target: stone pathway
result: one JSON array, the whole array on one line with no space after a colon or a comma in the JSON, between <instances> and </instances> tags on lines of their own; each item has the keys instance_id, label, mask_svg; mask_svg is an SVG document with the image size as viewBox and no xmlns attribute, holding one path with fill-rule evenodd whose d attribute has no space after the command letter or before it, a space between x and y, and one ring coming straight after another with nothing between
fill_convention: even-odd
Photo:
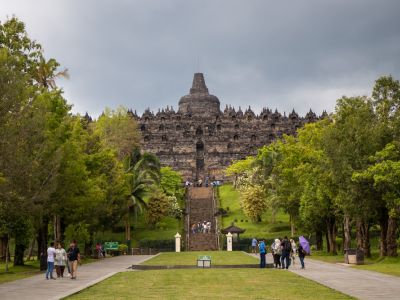
<instances>
[{"instance_id":1,"label":"stone pathway","mask_svg":"<svg viewBox=\"0 0 400 300\"><path fill-rule=\"evenodd\" d=\"M296 258L295 266L291 265L289 269L292 272L301 276L319 283L323 285L359 299L400 299L400 277L386 275L381 273L357 269L345 265L339 264L327 263L310 259L306 256L305 263L305 269L301 269L300 261ZM267 263L274 261L270 254L267 257ZM276 270L282 272L286 272L286 270Z\"/></svg>"},{"instance_id":2,"label":"stone pathway","mask_svg":"<svg viewBox=\"0 0 400 300\"><path fill-rule=\"evenodd\" d=\"M7 283L0 284L0 300L16 299L21 300L25 299L36 300L59 299L75 293L99 282L121 271L126 271L134 264L138 264L153 257L149 255L136 255L132 256L122 256L110 258L78 267L77 280L72 280L67 277L55 280L46 280L44 273L27 278Z\"/></svg>"}]
</instances>

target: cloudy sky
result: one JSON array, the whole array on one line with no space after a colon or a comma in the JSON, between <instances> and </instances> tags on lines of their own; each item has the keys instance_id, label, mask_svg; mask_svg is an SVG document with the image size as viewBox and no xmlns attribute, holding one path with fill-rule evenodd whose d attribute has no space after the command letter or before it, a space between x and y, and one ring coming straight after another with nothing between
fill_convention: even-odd
<instances>
[{"instance_id":1,"label":"cloudy sky","mask_svg":"<svg viewBox=\"0 0 400 300\"><path fill-rule=\"evenodd\" d=\"M126 0L102 1L0 0L0 19L2 23L13 14L25 22L29 36L43 45L46 57L54 57L70 71L71 79L57 82L64 89L66 98L74 105L73 111L97 116L106 106L112 108L122 105L141 112L148 107L155 111L170 104L176 108L180 97L188 93L194 72L203 72L210 92L220 98L222 109L227 104L245 107L249 105L257 112L265 106L287 112L294 109L303 115L311 108L319 114L324 110L333 111L336 99L342 96L369 95L375 80L381 75L390 74L400 80L400 0L370 0L300 1L234 0Z\"/></svg>"}]
</instances>

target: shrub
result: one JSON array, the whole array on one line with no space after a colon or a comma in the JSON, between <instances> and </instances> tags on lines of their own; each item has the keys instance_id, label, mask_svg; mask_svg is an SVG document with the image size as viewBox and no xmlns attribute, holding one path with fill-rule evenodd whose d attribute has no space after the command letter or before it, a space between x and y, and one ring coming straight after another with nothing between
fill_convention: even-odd
<instances>
[{"instance_id":1,"label":"shrub","mask_svg":"<svg viewBox=\"0 0 400 300\"><path fill-rule=\"evenodd\" d=\"M128 250L128 246L125 244L119 244L118 249L120 252L126 252Z\"/></svg>"},{"instance_id":2,"label":"shrub","mask_svg":"<svg viewBox=\"0 0 400 300\"><path fill-rule=\"evenodd\" d=\"M162 251L174 251L175 247L175 240L172 239L168 240L153 240L143 239L138 242L138 246L141 248L149 248L156 249Z\"/></svg>"}]
</instances>

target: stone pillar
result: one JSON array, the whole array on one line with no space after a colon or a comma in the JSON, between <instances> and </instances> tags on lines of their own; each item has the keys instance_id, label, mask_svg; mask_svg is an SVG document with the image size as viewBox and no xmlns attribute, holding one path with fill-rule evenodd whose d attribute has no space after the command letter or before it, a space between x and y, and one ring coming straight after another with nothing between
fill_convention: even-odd
<instances>
[{"instance_id":1,"label":"stone pillar","mask_svg":"<svg viewBox=\"0 0 400 300\"><path fill-rule=\"evenodd\" d=\"M229 231L227 235L226 234L227 240L227 251L232 251L232 235Z\"/></svg>"},{"instance_id":2,"label":"stone pillar","mask_svg":"<svg viewBox=\"0 0 400 300\"><path fill-rule=\"evenodd\" d=\"M175 236L175 252L181 252L181 236L178 232Z\"/></svg>"}]
</instances>

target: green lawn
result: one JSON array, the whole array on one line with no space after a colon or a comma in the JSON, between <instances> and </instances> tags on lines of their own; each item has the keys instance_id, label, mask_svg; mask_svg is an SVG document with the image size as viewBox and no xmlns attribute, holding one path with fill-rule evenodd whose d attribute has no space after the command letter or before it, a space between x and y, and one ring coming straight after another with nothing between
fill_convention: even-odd
<instances>
[{"instance_id":1,"label":"green lawn","mask_svg":"<svg viewBox=\"0 0 400 300\"><path fill-rule=\"evenodd\" d=\"M366 261L366 264L362 265L354 266L354 268L373 271L395 276L400 276L400 257L387 257L382 259L378 259L375 261Z\"/></svg>"},{"instance_id":2,"label":"green lawn","mask_svg":"<svg viewBox=\"0 0 400 300\"><path fill-rule=\"evenodd\" d=\"M5 273L5 263L0 263L0 284L3 283L21 279L35 275L40 273L39 268L39 262L37 261L28 261L30 262L25 262L25 266L13 266L12 262L9 263L9 272Z\"/></svg>"},{"instance_id":3,"label":"green lawn","mask_svg":"<svg viewBox=\"0 0 400 300\"><path fill-rule=\"evenodd\" d=\"M262 222L258 223L254 223L247 217L245 215L240 207L239 192L233 188L230 184L219 186L219 206L225 209L229 208L228 216L222 218L222 222L221 227L224 228L229 226L233 221L236 226L246 229L246 232L240 235L242 237L252 238L253 237L271 239L279 237L290 236L289 216L281 211L278 212L275 217L275 223L272 223L272 219L271 210L264 213L262 217Z\"/></svg>"},{"instance_id":4,"label":"green lawn","mask_svg":"<svg viewBox=\"0 0 400 300\"><path fill-rule=\"evenodd\" d=\"M284 270L268 269L191 269L189 270L168 270L125 272L116 275L66 299L174 299L304 299L354 299L350 297Z\"/></svg>"},{"instance_id":5,"label":"green lawn","mask_svg":"<svg viewBox=\"0 0 400 300\"><path fill-rule=\"evenodd\" d=\"M400 277L400 257L390 257L380 258L377 251L373 251L371 258L365 258L364 265L357 265L351 267L364 270L374 271L386 274ZM342 254L337 255L333 256L322 251L314 251L310 258L326 262L333 263L344 263L344 255Z\"/></svg>"},{"instance_id":6,"label":"green lawn","mask_svg":"<svg viewBox=\"0 0 400 300\"><path fill-rule=\"evenodd\" d=\"M39 260L33 261L26 261L24 266L13 266L12 260L9 264L9 272L5 273L5 263L0 263L0 284L3 283L25 278L39 274L45 271L40 271L39 266ZM96 262L99 260L90 258L86 258L82 260L82 264L93 263L91 262Z\"/></svg>"},{"instance_id":7,"label":"green lawn","mask_svg":"<svg viewBox=\"0 0 400 300\"><path fill-rule=\"evenodd\" d=\"M211 261L213 265L226 265L249 264L258 264L258 259L250 256L240 251L227 252L225 251L194 251L192 252L185 252L175 253L173 252L163 253L143 263L145 265L196 265L196 261L199 255L207 255L211 256Z\"/></svg>"}]
</instances>

